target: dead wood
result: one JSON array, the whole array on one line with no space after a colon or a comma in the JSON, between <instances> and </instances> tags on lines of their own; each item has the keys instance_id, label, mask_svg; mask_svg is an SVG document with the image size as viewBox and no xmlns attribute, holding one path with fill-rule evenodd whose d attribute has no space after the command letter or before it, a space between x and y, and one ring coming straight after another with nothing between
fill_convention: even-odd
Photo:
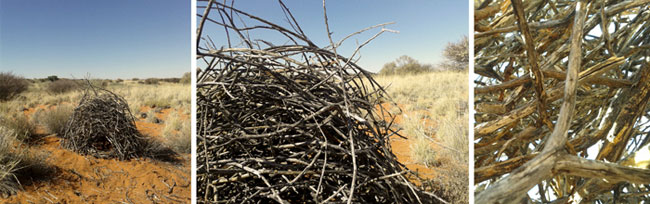
<instances>
[{"instance_id":1,"label":"dead wood","mask_svg":"<svg viewBox=\"0 0 650 204\"><path fill-rule=\"evenodd\" d=\"M540 1L503 0L499 1L481 1L477 11L475 41L476 86L475 93L475 171L476 199L477 203L544 202L569 202L636 202L650 199L646 193L650 170L627 167L621 164L649 142L647 104L650 85L650 1ZM621 197L622 192L633 192ZM601 34L593 30L603 30ZM533 189L537 194L529 193Z\"/></svg>"},{"instance_id":2,"label":"dead wood","mask_svg":"<svg viewBox=\"0 0 650 204\"><path fill-rule=\"evenodd\" d=\"M394 118L382 105L390 102L381 86L373 79L372 74L355 64L359 49L383 32L391 31L384 28L385 24L370 27L354 34L376 28L382 28L378 33L357 47L349 58L343 57L337 51L343 40L335 43L329 34L330 45L324 48L318 47L305 35L289 10L279 1L290 29L231 7L233 2L199 1L198 54L201 71L197 78L197 155L197 195L199 203L380 203L444 203L445 199L414 185L410 180L419 178L397 160L391 149L389 139L398 132L392 127ZM324 9L326 26L329 31L327 16Z\"/></svg>"},{"instance_id":3,"label":"dead wood","mask_svg":"<svg viewBox=\"0 0 650 204\"><path fill-rule=\"evenodd\" d=\"M123 160L141 157L148 157L171 161L175 161L176 153L154 140L142 135L136 128L135 119L131 113L127 102L120 96L108 90L93 86L89 81L84 89L82 98L66 124L62 138L61 146L84 155L91 155L100 158L116 158Z\"/></svg>"}]
</instances>

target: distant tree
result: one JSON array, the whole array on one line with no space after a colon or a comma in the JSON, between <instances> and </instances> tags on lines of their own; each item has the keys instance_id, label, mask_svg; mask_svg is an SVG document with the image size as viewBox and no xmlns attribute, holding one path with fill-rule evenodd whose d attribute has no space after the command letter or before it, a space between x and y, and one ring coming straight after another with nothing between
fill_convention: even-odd
<instances>
[{"instance_id":1,"label":"distant tree","mask_svg":"<svg viewBox=\"0 0 650 204\"><path fill-rule=\"evenodd\" d=\"M391 75L395 74L396 64L395 62L388 62L390 63L386 63L380 71L379 74L382 75Z\"/></svg>"},{"instance_id":2,"label":"distant tree","mask_svg":"<svg viewBox=\"0 0 650 204\"><path fill-rule=\"evenodd\" d=\"M52 82L59 80L58 76L54 75L50 75L52 76L48 76L47 79L48 80Z\"/></svg>"},{"instance_id":3,"label":"distant tree","mask_svg":"<svg viewBox=\"0 0 650 204\"><path fill-rule=\"evenodd\" d=\"M186 72L186 74L185 72L180 80L180 83L187 84L189 84L191 81L191 74L190 72Z\"/></svg>"},{"instance_id":4,"label":"distant tree","mask_svg":"<svg viewBox=\"0 0 650 204\"><path fill-rule=\"evenodd\" d=\"M468 70L469 60L468 37L464 35L461 40L452 43L452 42L448 43L443 51L443 55L447 60L441 64L439 68L446 70Z\"/></svg>"},{"instance_id":5,"label":"distant tree","mask_svg":"<svg viewBox=\"0 0 650 204\"><path fill-rule=\"evenodd\" d=\"M404 55L396 59L394 62L390 62L384 65L384 67L380 70L379 74L384 75L391 75L398 74L396 75L411 74L415 74L432 71L432 66L427 64L421 64L416 60L408 56Z\"/></svg>"}]
</instances>

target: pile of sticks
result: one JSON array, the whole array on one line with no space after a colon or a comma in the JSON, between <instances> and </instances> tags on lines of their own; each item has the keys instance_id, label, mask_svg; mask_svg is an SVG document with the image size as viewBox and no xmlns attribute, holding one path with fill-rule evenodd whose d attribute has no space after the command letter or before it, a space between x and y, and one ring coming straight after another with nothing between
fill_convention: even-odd
<instances>
[{"instance_id":1,"label":"pile of sticks","mask_svg":"<svg viewBox=\"0 0 650 204\"><path fill-rule=\"evenodd\" d=\"M649 142L648 115L647 105L650 94L650 0L628 1L615 0L599 1L486 0L478 2L475 12L475 85L475 180L477 187L477 203L518 202L523 200L539 202L600 202L604 203L621 202L635 203L650 199L649 186L650 170L628 167L630 158Z\"/></svg>"},{"instance_id":2,"label":"pile of sticks","mask_svg":"<svg viewBox=\"0 0 650 204\"><path fill-rule=\"evenodd\" d=\"M389 145L389 137L397 132L391 127L394 117L379 104L386 93L368 72L358 66L348 58L335 54L337 45L327 48L319 48L305 36L290 12L280 0L280 5L293 29L291 30L215 1L200 2L199 9L204 9L198 30L199 44L197 52L200 64L205 64L198 76L197 89L197 155L197 183L199 203L259 203L276 202L280 203L327 202L384 203L423 203L444 202L431 193L424 192L406 178L415 175L398 162ZM267 36L272 32L285 37L290 44L276 45L269 39L256 39L252 37L264 30ZM223 46L214 44L211 37L205 34L208 30L224 37L219 42L228 42ZM216 29L208 29L208 23L217 25Z\"/></svg>"},{"instance_id":3,"label":"pile of sticks","mask_svg":"<svg viewBox=\"0 0 650 204\"><path fill-rule=\"evenodd\" d=\"M147 141L136 128L135 120L129 109L127 102L120 96L113 93L107 90L92 86L89 82L79 103L75 109L65 128L61 145L66 148L85 155L92 155L99 158L117 158L123 160L144 156L149 148Z\"/></svg>"}]
</instances>

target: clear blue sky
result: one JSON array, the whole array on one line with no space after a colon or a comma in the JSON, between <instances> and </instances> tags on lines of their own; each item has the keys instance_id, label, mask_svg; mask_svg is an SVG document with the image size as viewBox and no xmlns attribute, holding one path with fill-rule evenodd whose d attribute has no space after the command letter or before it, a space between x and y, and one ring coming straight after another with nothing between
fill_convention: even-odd
<instances>
[{"instance_id":1,"label":"clear blue sky","mask_svg":"<svg viewBox=\"0 0 650 204\"><path fill-rule=\"evenodd\" d=\"M101 1L75 0L0 0L0 71L11 71L15 74L30 78L38 78L54 75L67 78L71 77L82 78L89 73L93 78L172 77L179 77L185 72L189 72L191 67L190 48L190 18L190 0L163 0L159 1L141 0L134 1L122 0Z\"/></svg>"},{"instance_id":2,"label":"clear blue sky","mask_svg":"<svg viewBox=\"0 0 650 204\"><path fill-rule=\"evenodd\" d=\"M448 42L455 42L468 34L468 1L458 0L419 0L399 1L377 0L330 0L326 2L330 28L333 33L333 41L341 39L349 34L372 25L389 22L396 23L385 28L399 31L399 34L385 33L361 49L361 59L358 64L370 71L378 71L386 63L393 61L401 55L408 55L423 63L435 64L442 62L443 58L441 53ZM325 28L321 0L285 0L284 2L291 11L308 37L320 47L329 45ZM235 8L290 28L277 1L271 0L248 0L244 1L235 1ZM351 55L357 45L364 42L380 30L375 30L359 36L355 39L348 39L343 47L338 51L345 56ZM223 37L217 32L224 32L222 29L205 31L212 37ZM197 13L202 14L204 9L198 9ZM225 43L222 39L214 43ZM217 15L210 15L214 18L218 19ZM199 3L200 6L207 3Z\"/></svg>"}]
</instances>

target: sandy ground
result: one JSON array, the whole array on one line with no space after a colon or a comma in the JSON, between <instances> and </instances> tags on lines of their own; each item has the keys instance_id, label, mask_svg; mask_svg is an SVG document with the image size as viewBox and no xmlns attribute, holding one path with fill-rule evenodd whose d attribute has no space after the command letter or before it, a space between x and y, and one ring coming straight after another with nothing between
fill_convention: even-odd
<instances>
[{"instance_id":1,"label":"sandy ground","mask_svg":"<svg viewBox=\"0 0 650 204\"><path fill-rule=\"evenodd\" d=\"M417 163L411 159L411 153L410 144L415 140L410 140L408 135L404 135L404 131L398 132L407 139L395 135L391 137L390 143L393 154L395 154L399 162L403 164L410 170L416 172L423 178L427 179L436 177L436 173L434 169L421 164ZM394 123L398 125L403 122L403 115L408 113L402 113L404 114L395 115L395 119ZM382 105L385 110L390 110L391 106L390 104L384 103ZM425 121L425 125L436 125L431 121ZM404 107L399 104L397 105L404 111ZM419 185L419 181L414 181L412 181ZM432 147L437 148L432 143ZM390 118L386 118L387 122Z\"/></svg>"},{"instance_id":2,"label":"sandy ground","mask_svg":"<svg viewBox=\"0 0 650 204\"><path fill-rule=\"evenodd\" d=\"M144 158L125 161L121 161L113 159L100 159L89 156L83 156L71 151L60 147L60 139L55 135L48 135L32 146L32 150L44 152L47 156L47 162L56 169L50 178L24 185L24 190L4 200L0 200L0 203L58 203L62 204L71 203L190 203L190 190L191 186L190 169L190 154L181 154L178 163L171 163ZM138 129L144 134L162 140L160 131L164 125L148 123L138 120L136 124ZM156 115L162 119L171 110L165 110ZM27 113L35 110L26 110Z\"/></svg>"}]
</instances>

